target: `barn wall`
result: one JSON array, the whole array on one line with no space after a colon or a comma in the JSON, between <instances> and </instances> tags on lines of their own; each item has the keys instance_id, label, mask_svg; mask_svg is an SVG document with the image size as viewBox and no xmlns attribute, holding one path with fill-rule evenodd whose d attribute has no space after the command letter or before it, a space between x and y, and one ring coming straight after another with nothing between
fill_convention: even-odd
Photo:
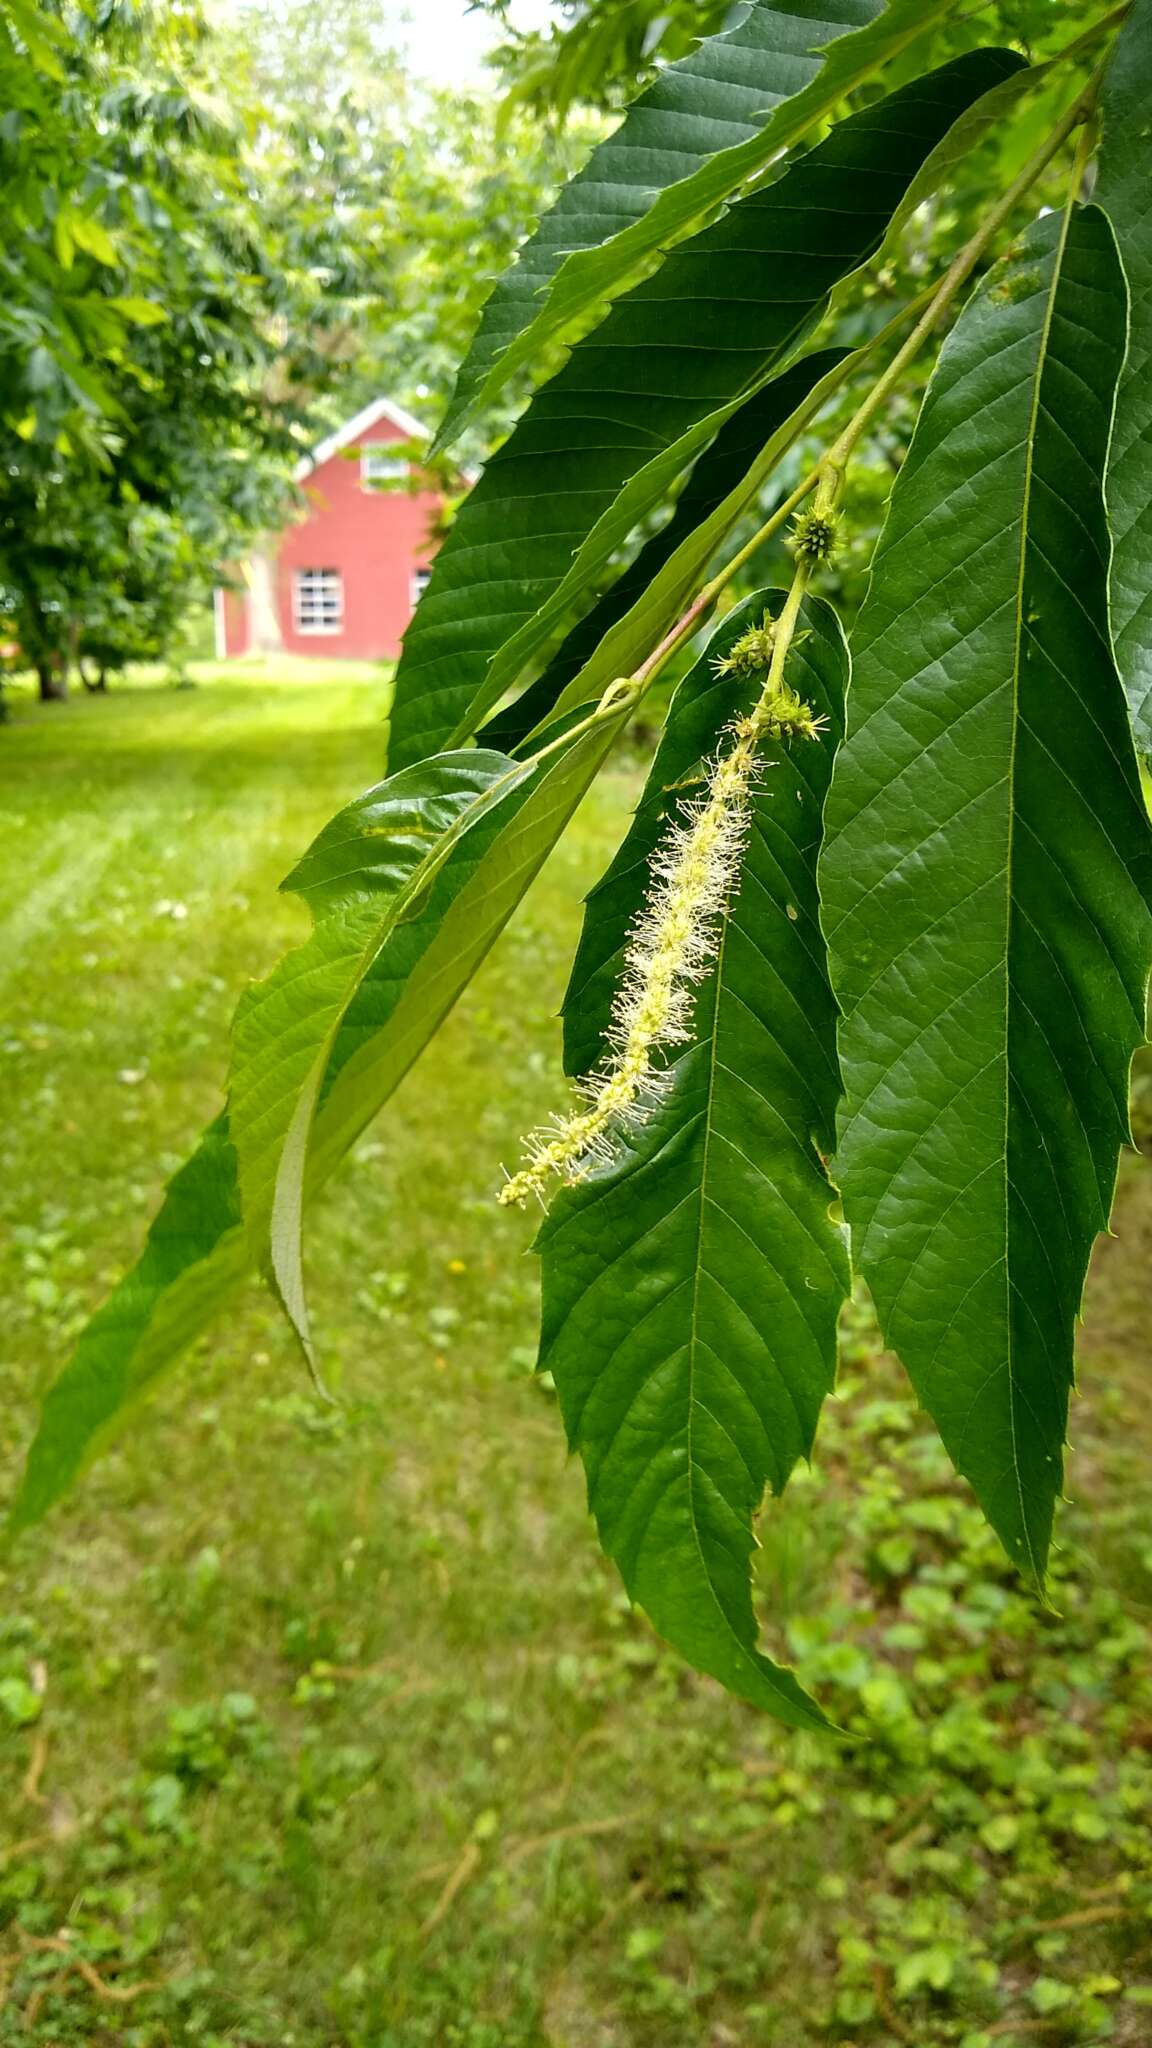
<instances>
[{"instance_id":1,"label":"barn wall","mask_svg":"<svg viewBox=\"0 0 1152 2048\"><path fill-rule=\"evenodd\" d=\"M249 650L248 604L246 592L242 589L217 589L216 602L218 607L222 607L224 626L224 653L229 658L235 658L245 655Z\"/></svg>"},{"instance_id":2,"label":"barn wall","mask_svg":"<svg viewBox=\"0 0 1152 2048\"><path fill-rule=\"evenodd\" d=\"M440 502L436 494L364 490L358 461L338 452L309 477L305 490L313 509L305 520L288 528L281 541L278 559L278 597L284 649L304 657L374 659L395 658L412 612L413 576L432 559L428 533ZM344 625L339 633L301 633L296 630L293 601L294 572L308 568L337 568L344 574ZM402 432L383 419L358 440L357 449L404 440Z\"/></svg>"}]
</instances>

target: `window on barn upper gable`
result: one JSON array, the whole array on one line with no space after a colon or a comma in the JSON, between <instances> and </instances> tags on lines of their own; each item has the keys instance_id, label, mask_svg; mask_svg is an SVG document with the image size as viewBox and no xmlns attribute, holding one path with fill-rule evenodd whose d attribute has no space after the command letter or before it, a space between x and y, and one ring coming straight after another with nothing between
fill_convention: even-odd
<instances>
[{"instance_id":1,"label":"window on barn upper gable","mask_svg":"<svg viewBox=\"0 0 1152 2048\"><path fill-rule=\"evenodd\" d=\"M383 487L407 482L409 473L409 463L406 457L395 452L394 444L385 443L363 448L360 457L361 487L367 491L378 490Z\"/></svg>"},{"instance_id":2,"label":"window on barn upper gable","mask_svg":"<svg viewBox=\"0 0 1152 2048\"><path fill-rule=\"evenodd\" d=\"M343 629L343 579L339 570L332 568L306 568L295 571L293 589L295 628L301 634L336 634Z\"/></svg>"}]
</instances>

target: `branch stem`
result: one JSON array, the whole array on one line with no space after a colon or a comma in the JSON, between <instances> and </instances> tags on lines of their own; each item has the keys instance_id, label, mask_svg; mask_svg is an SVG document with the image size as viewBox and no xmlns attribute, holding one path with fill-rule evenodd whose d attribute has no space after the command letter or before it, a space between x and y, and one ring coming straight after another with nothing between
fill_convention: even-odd
<instances>
[{"instance_id":1,"label":"branch stem","mask_svg":"<svg viewBox=\"0 0 1152 2048\"><path fill-rule=\"evenodd\" d=\"M644 689L694 633L701 617L756 552L773 536L809 494L826 480L831 488L830 510L838 497L846 465L863 432L891 394L908 367L947 314L990 245L1030 189L1092 109L1096 80L1079 95L954 259L933 291L915 326L847 424L813 468L749 540L704 586L691 605L636 673L634 681ZM1077 46L1072 44L1064 55L1070 55Z\"/></svg>"},{"instance_id":2,"label":"branch stem","mask_svg":"<svg viewBox=\"0 0 1152 2048\"><path fill-rule=\"evenodd\" d=\"M811 578L812 563L809 557L801 555L797 561L791 585L775 627L770 667L761 697L751 715L751 725L758 727L764 719L770 703L777 700L783 687L786 664L799 620L801 606Z\"/></svg>"},{"instance_id":3,"label":"branch stem","mask_svg":"<svg viewBox=\"0 0 1152 2048\"><path fill-rule=\"evenodd\" d=\"M1087 118L1091 89L1078 97L954 259L924 314L813 474L814 483L825 468L842 470L867 425L898 383L902 374L946 315L992 241L1074 131Z\"/></svg>"},{"instance_id":4,"label":"branch stem","mask_svg":"<svg viewBox=\"0 0 1152 2048\"><path fill-rule=\"evenodd\" d=\"M787 519L813 487L813 479L807 479L774 512L753 538L701 592L635 674L635 680L644 686L657 675L672 655L693 635L700 620L728 580L744 563ZM835 374L837 383L847 383L866 357L884 345L895 332L929 303L937 287L931 284L904 306L875 334L845 358ZM794 441L810 422L812 415L800 414ZM822 404L832 396L837 386L833 382L823 393Z\"/></svg>"},{"instance_id":5,"label":"branch stem","mask_svg":"<svg viewBox=\"0 0 1152 2048\"><path fill-rule=\"evenodd\" d=\"M1047 61L1047 65L1054 65L1073 60L1095 45L1102 35L1120 27L1132 11L1133 0L1122 0L1122 3L1100 18Z\"/></svg>"}]
</instances>

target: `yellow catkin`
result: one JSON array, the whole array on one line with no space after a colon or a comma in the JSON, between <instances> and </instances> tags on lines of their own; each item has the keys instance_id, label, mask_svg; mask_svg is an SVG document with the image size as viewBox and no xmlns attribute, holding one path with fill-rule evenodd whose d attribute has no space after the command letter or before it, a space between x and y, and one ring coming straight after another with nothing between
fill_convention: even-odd
<instances>
[{"instance_id":1,"label":"yellow catkin","mask_svg":"<svg viewBox=\"0 0 1152 2048\"><path fill-rule=\"evenodd\" d=\"M542 1200L553 1176L570 1185L611 1156L611 1136L651 1109L659 1099L663 1070L655 1063L661 1051L690 1039L694 990L714 956L720 922L738 875L747 833L759 742L767 735L815 738L823 723L793 691L781 684L767 687L753 713L734 726L731 746L713 763L703 795L685 811L655 855L647 901L630 939L608 1035L609 1054L603 1066L584 1086L585 1106L528 1140L526 1164L499 1192L501 1204L521 1204L534 1195ZM770 624L756 630L764 644Z\"/></svg>"}]
</instances>

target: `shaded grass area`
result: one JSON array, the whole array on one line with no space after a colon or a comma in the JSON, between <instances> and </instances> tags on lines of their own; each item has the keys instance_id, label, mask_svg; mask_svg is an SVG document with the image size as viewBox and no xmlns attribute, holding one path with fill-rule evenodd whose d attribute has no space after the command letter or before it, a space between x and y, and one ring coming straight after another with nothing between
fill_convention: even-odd
<instances>
[{"instance_id":1,"label":"shaded grass area","mask_svg":"<svg viewBox=\"0 0 1152 2048\"><path fill-rule=\"evenodd\" d=\"M630 1612L594 1543L548 1389L531 1378L536 1288L527 1221L494 1208L499 1163L559 1097L557 1007L585 888L607 859L636 786L622 768L595 793L498 953L336 1188L315 1228L309 1264L326 1369L343 1405L317 1404L271 1307L258 1293L160 1394L59 1515L6 1559L0 1620L0 2041L305 2048L817 2048L817 2044L1152 2042L1152 1553L1146 1388L1152 1180L1134 1161L1094 1285L1072 1509L1065 1513L1053 1614L1022 1594L857 1310L818 1466L763 1516L760 1583L772 1641L798 1660L848 1733L839 1743L790 1736L686 1673ZM274 887L315 828L377 775L385 688L370 672L281 679L207 670L191 694L142 687L45 711L20 700L0 742L4 827L0 1162L6 1467L13 1476L42 1384L140 1236L163 1179L216 1103L234 994L304 928L304 913Z\"/></svg>"}]
</instances>

